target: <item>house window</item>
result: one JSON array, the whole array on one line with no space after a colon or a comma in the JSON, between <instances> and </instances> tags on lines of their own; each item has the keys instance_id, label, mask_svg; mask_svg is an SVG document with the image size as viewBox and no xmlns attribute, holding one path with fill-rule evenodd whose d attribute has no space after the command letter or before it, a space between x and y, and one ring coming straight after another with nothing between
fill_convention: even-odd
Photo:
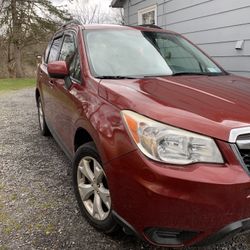
<instances>
[{"instance_id":1,"label":"house window","mask_svg":"<svg viewBox=\"0 0 250 250\"><path fill-rule=\"evenodd\" d=\"M157 25L157 6L155 5L150 7L149 7L138 11L138 24L140 25L149 24L153 24Z\"/></svg>"}]
</instances>

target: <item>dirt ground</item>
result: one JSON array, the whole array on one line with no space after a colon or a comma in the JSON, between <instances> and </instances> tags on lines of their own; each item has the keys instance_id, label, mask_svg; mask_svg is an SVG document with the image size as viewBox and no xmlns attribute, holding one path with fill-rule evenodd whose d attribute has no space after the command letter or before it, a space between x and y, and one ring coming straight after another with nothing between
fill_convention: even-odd
<instances>
[{"instance_id":1,"label":"dirt ground","mask_svg":"<svg viewBox=\"0 0 250 250\"><path fill-rule=\"evenodd\" d=\"M80 214L73 192L71 180L71 168L70 163L65 156L52 137L47 138L40 136L38 126L36 109L34 97L34 89L26 89L18 91L14 91L6 93L0 93L0 250L9 249L111 249L156 249L134 238L126 236L122 234L115 237L111 237L98 232L89 225ZM232 241L200 249L236 249L245 250L250 249L250 234L235 237Z\"/></svg>"}]
</instances>

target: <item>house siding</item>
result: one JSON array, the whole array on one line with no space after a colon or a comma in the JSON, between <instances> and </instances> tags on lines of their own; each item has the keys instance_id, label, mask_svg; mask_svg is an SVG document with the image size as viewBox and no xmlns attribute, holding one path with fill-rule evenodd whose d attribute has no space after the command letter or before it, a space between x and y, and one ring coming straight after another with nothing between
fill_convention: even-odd
<instances>
[{"instance_id":1,"label":"house siding","mask_svg":"<svg viewBox=\"0 0 250 250\"><path fill-rule=\"evenodd\" d=\"M250 77L250 0L161 0L127 0L124 4L124 12L127 25L138 25L138 11L153 5L157 5L157 25L163 28L175 31L184 35L210 55L229 72L245 76ZM245 40L243 50L236 50L235 45L238 40Z\"/></svg>"}]
</instances>

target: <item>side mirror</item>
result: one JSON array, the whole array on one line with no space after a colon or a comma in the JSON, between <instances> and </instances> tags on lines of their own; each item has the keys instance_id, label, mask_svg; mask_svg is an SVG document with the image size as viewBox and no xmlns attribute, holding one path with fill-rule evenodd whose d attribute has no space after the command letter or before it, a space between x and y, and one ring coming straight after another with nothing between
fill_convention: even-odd
<instances>
[{"instance_id":1,"label":"side mirror","mask_svg":"<svg viewBox=\"0 0 250 250\"><path fill-rule=\"evenodd\" d=\"M69 76L69 70L65 61L55 61L48 64L48 73L51 78L54 78L63 79L68 76Z\"/></svg>"}]
</instances>

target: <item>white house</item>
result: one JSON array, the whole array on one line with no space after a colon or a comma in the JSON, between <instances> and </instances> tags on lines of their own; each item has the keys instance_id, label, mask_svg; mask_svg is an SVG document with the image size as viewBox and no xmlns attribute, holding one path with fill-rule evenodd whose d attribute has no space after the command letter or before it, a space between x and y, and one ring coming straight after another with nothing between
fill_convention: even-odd
<instances>
[{"instance_id":1,"label":"white house","mask_svg":"<svg viewBox=\"0 0 250 250\"><path fill-rule=\"evenodd\" d=\"M228 71L237 74L250 77L250 0L113 0L110 6L118 8L124 8L125 19L126 25L155 24L165 29L172 30L180 33L187 37L215 59L219 63Z\"/></svg>"}]
</instances>

